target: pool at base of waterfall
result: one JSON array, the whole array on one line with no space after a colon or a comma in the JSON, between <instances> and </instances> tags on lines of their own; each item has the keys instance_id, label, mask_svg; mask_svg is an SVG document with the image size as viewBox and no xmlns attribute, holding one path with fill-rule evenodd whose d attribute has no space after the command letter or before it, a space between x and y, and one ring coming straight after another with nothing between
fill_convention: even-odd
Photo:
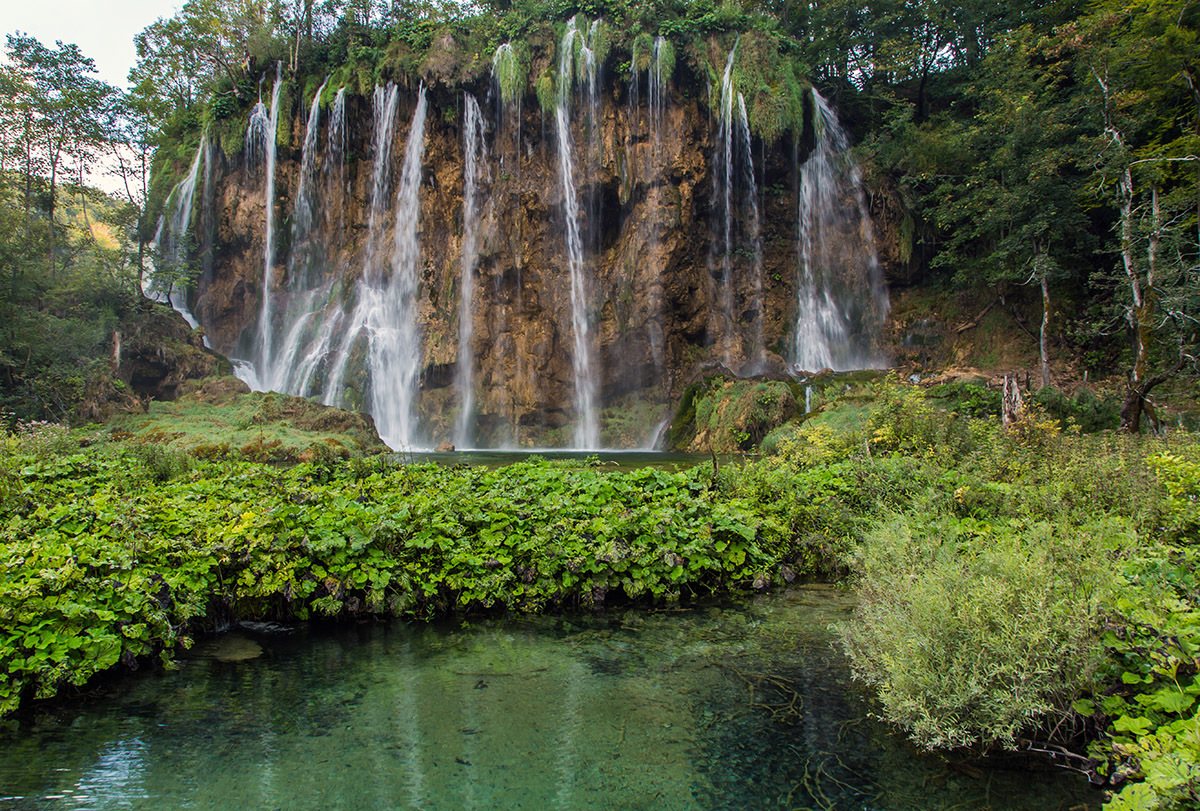
<instances>
[{"instance_id":1,"label":"pool at base of waterfall","mask_svg":"<svg viewBox=\"0 0 1200 811\"><path fill-rule=\"evenodd\" d=\"M1009 756L972 760L919 753L896 732L872 719L870 695L853 682L832 626L852 620L853 598L832 587L808 586L733 602L573 614L458 619L426 624L250 624L197 642L174 671L139 673L107 682L99 694L40 708L30 717L0 725L0 809L73 809L146 808L265 809L654 808L957 809L1097 809L1104 797L1084 780L1039 761Z\"/></svg>"}]
</instances>

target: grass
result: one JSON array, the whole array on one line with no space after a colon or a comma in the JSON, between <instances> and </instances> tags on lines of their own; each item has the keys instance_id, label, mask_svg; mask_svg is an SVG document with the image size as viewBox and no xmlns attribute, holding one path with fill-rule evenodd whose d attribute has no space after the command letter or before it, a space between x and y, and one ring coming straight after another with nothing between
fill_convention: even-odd
<instances>
[{"instance_id":1,"label":"grass","mask_svg":"<svg viewBox=\"0 0 1200 811\"><path fill-rule=\"evenodd\" d=\"M107 425L112 437L146 444L155 444L206 459L236 458L268 462L302 462L330 458L345 459L389 451L380 439L369 416L324 406L309 399L273 393L251 393L234 377L206 381L202 386L172 402L151 402L148 413L123 415L115 418Z\"/></svg>"}]
</instances>

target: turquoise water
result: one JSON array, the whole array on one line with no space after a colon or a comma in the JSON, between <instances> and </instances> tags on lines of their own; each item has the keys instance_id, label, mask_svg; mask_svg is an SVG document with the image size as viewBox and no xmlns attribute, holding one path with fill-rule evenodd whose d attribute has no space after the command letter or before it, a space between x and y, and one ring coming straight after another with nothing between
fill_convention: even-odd
<instances>
[{"instance_id":1,"label":"turquoise water","mask_svg":"<svg viewBox=\"0 0 1200 811\"><path fill-rule=\"evenodd\" d=\"M400 461L431 462L448 465L463 464L497 468L533 457L555 461L584 462L590 460L601 470L628 471L648 467L674 471L687 469L700 464L711 464L713 458L708 454L638 450L579 451L555 449L535 449L531 450L470 450L446 452L426 451L405 452L394 454ZM739 462L747 457L743 455L719 454L717 458L719 465Z\"/></svg>"},{"instance_id":2,"label":"turquoise water","mask_svg":"<svg viewBox=\"0 0 1200 811\"><path fill-rule=\"evenodd\" d=\"M867 716L872 706L852 683L828 625L849 618L850 599L831 588L808 587L728 606L657 612L633 611L557 617L524 617L428 625L301 626L288 634L262 627L201 641L176 672L136 674L113 682L102 695L76 700L0 730L0 808L43 809L125 808L268 809L644 808L1031 809L1049 811L1099 805L1102 798L1078 778L1019 760L953 763L920 754Z\"/></svg>"}]
</instances>

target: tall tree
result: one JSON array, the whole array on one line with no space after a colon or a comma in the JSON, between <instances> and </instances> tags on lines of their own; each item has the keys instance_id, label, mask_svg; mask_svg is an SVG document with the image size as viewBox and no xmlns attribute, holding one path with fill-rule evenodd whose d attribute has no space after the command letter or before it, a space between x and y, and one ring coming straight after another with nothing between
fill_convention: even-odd
<instances>
[{"instance_id":1,"label":"tall tree","mask_svg":"<svg viewBox=\"0 0 1200 811\"><path fill-rule=\"evenodd\" d=\"M1200 10L1193 3L1176 0L1110 0L1097 6L1092 14L1063 29L1063 41L1078 51L1078 82L1089 91L1097 135L1087 142L1089 161L1095 173L1094 192L1116 209L1116 257L1123 289L1119 295L1131 351L1127 391L1121 414L1121 428L1133 432L1139 431L1143 414L1158 424L1150 393L1188 363L1197 339L1200 247L1198 243L1200 184Z\"/></svg>"},{"instance_id":2,"label":"tall tree","mask_svg":"<svg viewBox=\"0 0 1200 811\"><path fill-rule=\"evenodd\" d=\"M96 73L94 60L84 56L77 45L58 42L55 49L48 48L31 36L16 34L7 36L6 51L16 80L14 90L22 117L21 124L25 146L28 151L27 170L31 179L35 171L35 158L48 184L46 203L50 240L47 265L53 277L56 265L54 243L56 192L60 178L64 173L82 175L85 166L107 140L104 111L116 89L89 75Z\"/></svg>"}]
</instances>

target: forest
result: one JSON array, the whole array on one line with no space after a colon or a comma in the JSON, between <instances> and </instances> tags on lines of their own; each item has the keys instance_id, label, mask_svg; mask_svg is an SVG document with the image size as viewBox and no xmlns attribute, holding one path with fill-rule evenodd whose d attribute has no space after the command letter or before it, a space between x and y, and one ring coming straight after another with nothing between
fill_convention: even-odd
<instances>
[{"instance_id":1,"label":"forest","mask_svg":"<svg viewBox=\"0 0 1200 811\"><path fill-rule=\"evenodd\" d=\"M104 84L78 46L9 33L0 80L0 670L0 775L25 730L138 666L170 674L211 636L242 624L491 622L496 616L618 612L617 635L640 623L619 612L700 612L717 600L760 601L799 582L837 584L854 602L828 636L875 718L961 776L1015 754L1073 775L1091 803L1110 809L1200 808L1200 595L1195 546L1200 524L1200 370L1196 365L1200 289L1200 4L1180 0L783 2L498 0L476 4L317 0L189 0L139 33L127 89ZM296 301L342 287L339 272L371 274L379 199L402 201L411 163L416 246L426 355L415 360L425 422L445 431L471 409L457 387L464 357L494 364L480 390L543 360L559 377L513 387L512 424L558 446L580 397L579 330L593 329L603 432L588 452L655 426L663 444L697 455L630 470L606 457L506 459L505 466L387 446L370 381L338 400L306 387L248 386L238 361L270 344L272 281ZM803 170L839 122L863 220L844 227L873 243L892 298L875 339L887 369L806 369L788 355L797 259L804 266ZM309 140L338 103L353 131L341 139L346 205L323 207L324 227L343 241L326 253L330 287L286 288L321 263L301 227ZM468 166L474 100L500 117L477 127L494 164L482 196L524 214L496 213L477 274L487 333L464 339L468 295ZM778 740L799 741L804 724L797 678L734 670ZM674 166L648 181L633 156L657 138L652 112L642 133L635 114L662 88L688 130ZM597 83L576 127L604 144L572 212L566 107L583 75ZM825 779L801 762L786 801L826 808L887 792L883 783ZM583 264L603 290L572 326L550 325L550 273ZM620 255L626 231L671 247L673 280L639 293L617 271L663 254ZM732 275L751 266L760 275L731 293L726 320L753 322L744 348L729 351L704 310ZM501 266L501 247L524 240L539 249L562 231L562 267ZM667 379L645 404L612 366L639 341L646 360L635 376ZM395 155L395 190L381 183L381 111L410 126ZM747 168L750 193L732 214L728 184L722 244L717 172ZM945 344L976 334L974 354L926 349L923 324ZM671 315L671 331L631 325L650 304ZM644 228L647 200L674 218L670 227ZM560 171L564 213L540 198ZM574 219L583 223L583 260L571 255ZM745 158L731 129L741 103ZM730 229L754 237L734 249ZM515 110L513 148L503 118Z\"/></svg>"},{"instance_id":2,"label":"forest","mask_svg":"<svg viewBox=\"0 0 1200 811\"><path fill-rule=\"evenodd\" d=\"M1189 375L1194 320L1198 182L1194 140L1200 129L1200 98L1194 84L1194 9L1184 3L894 4L866 9L852 3L749 5L698 3L584 6L526 3L490 7L387 4L187 2L176 15L153 22L138 38L139 59L126 92L94 80L87 57L68 44L53 49L27 37L10 37L4 79L5 320L2 373L12 407L32 416L65 417L95 371L100 320L119 314L149 271L146 256L165 197L184 169L197 127L238 122L258 96L266 67L278 61L316 86L326 74L364 90L387 78L409 83L426 74L449 86L484 86L491 78L493 52L504 41L518 44L500 78L504 91L553 102L549 75L529 75L534 53L554 45L553 27L577 12L603 19L602 62L620 77L648 57L647 42L661 31L673 45L672 62L712 84L719 69L704 52L705 41L746 36L734 80L747 100L751 129L763 145L803 134L804 90L811 82L834 100L851 130L873 214L895 221L895 244L911 283L949 291L982 291L987 300L1040 299L1041 386L1051 382L1051 354L1097 376L1125 380L1121 424L1127 431L1140 428L1148 397L1166 378ZM82 172L104 156L127 193L100 200L81 183ZM199 272L164 261L155 272L167 278ZM32 340L58 334L77 316L93 327L69 329L66 341Z\"/></svg>"}]
</instances>

